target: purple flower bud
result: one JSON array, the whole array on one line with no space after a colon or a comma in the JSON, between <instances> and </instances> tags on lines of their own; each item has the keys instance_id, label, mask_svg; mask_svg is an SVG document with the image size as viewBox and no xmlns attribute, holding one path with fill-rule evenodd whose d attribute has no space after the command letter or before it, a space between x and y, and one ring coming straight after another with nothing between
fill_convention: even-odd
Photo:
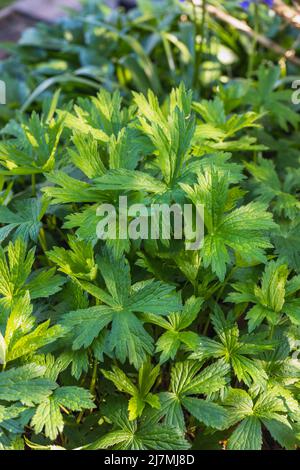
<instances>
[{"instance_id":1,"label":"purple flower bud","mask_svg":"<svg viewBox=\"0 0 300 470\"><path fill-rule=\"evenodd\" d=\"M249 0L245 0L239 3L239 5L244 9L248 9L250 5L251 1Z\"/></svg>"},{"instance_id":2,"label":"purple flower bud","mask_svg":"<svg viewBox=\"0 0 300 470\"><path fill-rule=\"evenodd\" d=\"M269 8L272 8L274 1L272 0L243 0L245 1L241 1L239 4L242 8L247 9L249 8L251 4L256 3L262 3L266 4Z\"/></svg>"}]
</instances>

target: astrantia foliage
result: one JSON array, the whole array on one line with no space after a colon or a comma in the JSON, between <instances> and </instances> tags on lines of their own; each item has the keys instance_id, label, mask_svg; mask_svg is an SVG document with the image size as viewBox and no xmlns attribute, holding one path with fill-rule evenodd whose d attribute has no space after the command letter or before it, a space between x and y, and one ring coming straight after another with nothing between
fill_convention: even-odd
<instances>
[{"instance_id":1,"label":"astrantia foliage","mask_svg":"<svg viewBox=\"0 0 300 470\"><path fill-rule=\"evenodd\" d=\"M82 62L97 60L97 70L88 68L67 76L57 74L63 89L45 99L41 112L26 113L18 114L2 129L0 158L0 449L74 449L179 450L205 448L252 450L276 448L293 449L300 447L300 235L298 115L291 102L278 66L261 65L248 80L230 80L235 67L224 67L222 78L210 92L200 87L197 77L191 90L195 51L190 38L196 34L188 17L174 28L174 18L184 10L189 16L191 4L183 1L163 24L150 2L143 2L144 16L118 16L93 23L93 15L88 17L84 39L90 41L87 48L77 43L83 32L71 21L63 36L63 61L68 50L75 61L79 50ZM148 212L154 203L204 205L204 243L195 250L187 250L187 239L123 239L117 231L115 239L99 240L96 228L102 216L96 210L102 202L118 207L119 196L126 196L129 204L143 204ZM79 86L95 86L95 82L80 74L96 74L105 85L92 96L81 89L83 95L68 103L68 97L78 95L74 88L63 85L71 76ZM44 38L54 58L61 44L45 30L26 32L24 45ZM213 23L225 46L239 53L239 45L219 22ZM26 105L30 106L39 95L39 88ZM247 17L235 2L238 13Z\"/></svg>"}]
</instances>

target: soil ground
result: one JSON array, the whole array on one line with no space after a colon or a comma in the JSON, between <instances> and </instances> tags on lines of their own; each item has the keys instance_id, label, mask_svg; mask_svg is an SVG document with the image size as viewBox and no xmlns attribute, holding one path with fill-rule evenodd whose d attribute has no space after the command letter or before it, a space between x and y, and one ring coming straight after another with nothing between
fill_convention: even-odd
<instances>
[{"instance_id":1,"label":"soil ground","mask_svg":"<svg viewBox=\"0 0 300 470\"><path fill-rule=\"evenodd\" d=\"M17 41L25 29L34 25L37 21L52 22L65 15L66 15L66 9L80 9L80 4L78 0L21 0L11 3L0 10L0 42L13 41ZM6 55L5 51L0 49L0 58L2 58ZM0 9L3 4L3 2L0 2ZM5 2L6 5L9 2Z\"/></svg>"}]
</instances>

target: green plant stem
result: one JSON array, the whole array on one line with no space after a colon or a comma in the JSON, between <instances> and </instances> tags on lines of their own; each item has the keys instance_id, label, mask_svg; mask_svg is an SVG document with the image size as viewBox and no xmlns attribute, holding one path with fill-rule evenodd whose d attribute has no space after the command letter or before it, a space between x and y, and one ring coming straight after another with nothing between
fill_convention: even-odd
<instances>
[{"instance_id":1,"label":"green plant stem","mask_svg":"<svg viewBox=\"0 0 300 470\"><path fill-rule=\"evenodd\" d=\"M250 56L249 59L248 67L247 76L249 79L251 77L254 69L255 60L255 56L257 52L257 46L258 42L257 39L259 32L259 6L256 2L254 5L254 33Z\"/></svg>"},{"instance_id":2,"label":"green plant stem","mask_svg":"<svg viewBox=\"0 0 300 470\"><path fill-rule=\"evenodd\" d=\"M39 241L44 253L46 253L48 251L46 237L44 228L42 227L40 230L39 237Z\"/></svg>"},{"instance_id":3,"label":"green plant stem","mask_svg":"<svg viewBox=\"0 0 300 470\"><path fill-rule=\"evenodd\" d=\"M95 392L97 377L98 360L94 359L92 376L90 386L90 393L95 396ZM76 420L76 424L80 424L85 412L83 409L79 414ZM81 386L83 386L83 383L81 383Z\"/></svg>"},{"instance_id":4,"label":"green plant stem","mask_svg":"<svg viewBox=\"0 0 300 470\"><path fill-rule=\"evenodd\" d=\"M198 274L197 276L194 282L193 281L194 295L197 296L198 296Z\"/></svg>"},{"instance_id":5,"label":"green plant stem","mask_svg":"<svg viewBox=\"0 0 300 470\"><path fill-rule=\"evenodd\" d=\"M275 325L271 325L269 337L270 340L274 339L273 338L274 333Z\"/></svg>"},{"instance_id":6,"label":"green plant stem","mask_svg":"<svg viewBox=\"0 0 300 470\"><path fill-rule=\"evenodd\" d=\"M76 424L80 424L82 419L84 415L84 411L81 411L78 416L76 420Z\"/></svg>"},{"instance_id":7,"label":"green plant stem","mask_svg":"<svg viewBox=\"0 0 300 470\"><path fill-rule=\"evenodd\" d=\"M32 194L33 197L37 196L36 195L36 175L34 174L32 174L31 177Z\"/></svg>"},{"instance_id":8,"label":"green plant stem","mask_svg":"<svg viewBox=\"0 0 300 470\"><path fill-rule=\"evenodd\" d=\"M216 299L216 303L218 303L223 293L226 286L233 275L234 273L238 268L237 266L234 266L230 271L226 277L220 289ZM206 337L210 322L210 316L209 314L203 330L203 335Z\"/></svg>"},{"instance_id":9,"label":"green plant stem","mask_svg":"<svg viewBox=\"0 0 300 470\"><path fill-rule=\"evenodd\" d=\"M216 302L219 302L220 298L223 293L226 286L236 270L238 269L238 266L234 266L229 272L225 279L219 292L216 299Z\"/></svg>"},{"instance_id":10,"label":"green plant stem","mask_svg":"<svg viewBox=\"0 0 300 470\"><path fill-rule=\"evenodd\" d=\"M208 317L205 324L202 335L204 336L208 335L207 334L210 322L210 314L208 314Z\"/></svg>"},{"instance_id":11,"label":"green plant stem","mask_svg":"<svg viewBox=\"0 0 300 470\"><path fill-rule=\"evenodd\" d=\"M203 58L204 43L205 31L205 26L207 7L207 0L202 0L202 14L201 23L198 22L197 7L193 1L193 10L195 26L196 31L195 34L195 61L193 81L193 87L197 89L197 85L198 79L200 66ZM201 38L200 48L197 48L197 38L199 35Z\"/></svg>"},{"instance_id":12,"label":"green plant stem","mask_svg":"<svg viewBox=\"0 0 300 470\"><path fill-rule=\"evenodd\" d=\"M90 391L92 395L95 395L95 391L97 378L97 373L98 363L97 359L94 359L93 369L91 382L90 387Z\"/></svg>"}]
</instances>

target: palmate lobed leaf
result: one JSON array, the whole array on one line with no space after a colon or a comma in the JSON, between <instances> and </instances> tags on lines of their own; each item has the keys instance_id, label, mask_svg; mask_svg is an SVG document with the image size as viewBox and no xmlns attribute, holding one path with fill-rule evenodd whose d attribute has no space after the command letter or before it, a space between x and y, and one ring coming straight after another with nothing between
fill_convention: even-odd
<instances>
[{"instance_id":1,"label":"palmate lobed leaf","mask_svg":"<svg viewBox=\"0 0 300 470\"><path fill-rule=\"evenodd\" d=\"M229 184L227 176L222 174L212 167L205 174L198 175L198 184L193 187L185 185L181 185L183 189L194 204L204 204L205 210L205 224L208 232L204 239L204 245L202 249L203 262L205 267L211 266L212 270L216 273L220 280L223 281L226 273L226 266L230 260L228 248L239 254L245 261L250 262L257 260L263 263L266 259L264 251L272 246L268 238L268 231L276 226L272 219L272 215L265 210L265 206L257 202L253 202L230 211L236 204L235 200L230 201L232 194L229 189Z\"/></svg>"},{"instance_id":2,"label":"palmate lobed leaf","mask_svg":"<svg viewBox=\"0 0 300 470\"><path fill-rule=\"evenodd\" d=\"M239 425L234 431L230 437L228 444L228 450L260 450L262 445L262 435L261 426L258 419L254 416L250 416L243 420Z\"/></svg>"},{"instance_id":3,"label":"palmate lobed leaf","mask_svg":"<svg viewBox=\"0 0 300 470\"><path fill-rule=\"evenodd\" d=\"M251 283L247 284L239 283L232 285L236 291L229 294L227 300L235 303L248 302L255 304L248 312L246 317L249 321L248 326L249 331L252 331L263 322L265 317L270 324L275 325L279 322L282 314L288 315L292 323L298 325L300 321L299 310L299 300L296 296L300 287L298 275L288 281L289 272L286 264L282 264L279 262L270 261L266 266L262 278L260 287Z\"/></svg>"},{"instance_id":4,"label":"palmate lobed leaf","mask_svg":"<svg viewBox=\"0 0 300 470\"><path fill-rule=\"evenodd\" d=\"M146 406L149 405L153 408L160 408L159 396L149 392L156 381L159 374L159 366L153 367L149 361L146 361L139 370L138 381L136 386L126 375L122 370L115 366L113 366L112 371L101 370L105 378L113 382L117 389L122 392L129 394L131 397L128 403L129 420L132 421L141 416Z\"/></svg>"},{"instance_id":5,"label":"palmate lobed leaf","mask_svg":"<svg viewBox=\"0 0 300 470\"><path fill-rule=\"evenodd\" d=\"M276 343L271 341L267 341L265 335L262 334L260 338L253 335L248 336L244 335L240 336L239 328L232 315L226 318L220 308L215 307L215 310L211 317L212 323L217 334L218 339L212 339L201 336L196 340L191 348L195 351L190 355L190 359L197 359L205 361L211 358L220 358L230 365L238 379L249 385L253 379L257 384L264 385L268 377L266 373L260 366L256 358L265 351L272 351L275 347Z\"/></svg>"},{"instance_id":6,"label":"palmate lobed leaf","mask_svg":"<svg viewBox=\"0 0 300 470\"><path fill-rule=\"evenodd\" d=\"M42 225L41 220L47 208L47 201L40 199L28 199L24 201L18 201L15 206L17 212L13 212L5 206L0 206L0 224L7 224L0 229L0 239L2 243L9 235L12 230L14 233L13 240L20 238L26 242L30 239L36 242L38 238L39 232Z\"/></svg>"},{"instance_id":7,"label":"palmate lobed leaf","mask_svg":"<svg viewBox=\"0 0 300 470\"><path fill-rule=\"evenodd\" d=\"M72 329L74 338L73 343L73 349L87 348L105 327L111 324L111 328L107 333L107 340L108 350L115 353L121 362L125 362L126 358L138 368L146 360L146 354L151 354L153 350L153 340L143 327L143 323L139 318L139 313L148 312L152 314L164 316L173 311L178 311L181 307L180 296L174 292L174 287L152 280L131 285L129 266L124 257L115 259L111 252L107 251L99 262L100 271L105 282L109 294L96 287L88 287L88 291L108 304L108 306L102 305L69 312L62 317L62 324Z\"/></svg>"},{"instance_id":8,"label":"palmate lobed leaf","mask_svg":"<svg viewBox=\"0 0 300 470\"><path fill-rule=\"evenodd\" d=\"M177 427L171 426L167 426L161 423L158 423L159 417L154 415L150 415L138 421L129 421L126 405L122 400L118 404L118 411L109 412L109 417L113 420L115 429L95 442L84 447L87 450L92 450L110 448L129 450L145 450L149 449L166 450L185 450L190 447L189 443L183 436L181 432Z\"/></svg>"},{"instance_id":9,"label":"palmate lobed leaf","mask_svg":"<svg viewBox=\"0 0 300 470\"><path fill-rule=\"evenodd\" d=\"M40 403L32 419L31 424L34 428L37 434L41 432L45 428L45 433L51 440L55 440L58 434L63 431L64 425L64 421L60 407L62 406L73 411L80 411L83 409L88 408L93 409L95 406L88 391L82 388L70 386L61 387L54 391L54 393L45 400Z\"/></svg>"},{"instance_id":10,"label":"palmate lobed leaf","mask_svg":"<svg viewBox=\"0 0 300 470\"><path fill-rule=\"evenodd\" d=\"M60 291L62 286L65 282L63 278L55 275L55 269L36 271L31 278L31 272L34 261L35 248L27 250L27 244L23 239L19 238L14 242L9 242L7 249L7 254L1 247L0 252L0 283L1 281L0 293L2 297L0 301L2 308L0 312L0 324L7 321L7 318L13 305L20 297L25 296L27 291L35 299L43 297L48 297ZM48 281L48 286L42 286L41 281Z\"/></svg>"},{"instance_id":11,"label":"palmate lobed leaf","mask_svg":"<svg viewBox=\"0 0 300 470\"><path fill-rule=\"evenodd\" d=\"M57 389L57 384L51 380L43 378L45 368L32 364L28 364L18 368L14 368L0 373L0 399L13 402L20 402L31 407L34 403L38 403L49 396L56 387Z\"/></svg>"}]
</instances>

